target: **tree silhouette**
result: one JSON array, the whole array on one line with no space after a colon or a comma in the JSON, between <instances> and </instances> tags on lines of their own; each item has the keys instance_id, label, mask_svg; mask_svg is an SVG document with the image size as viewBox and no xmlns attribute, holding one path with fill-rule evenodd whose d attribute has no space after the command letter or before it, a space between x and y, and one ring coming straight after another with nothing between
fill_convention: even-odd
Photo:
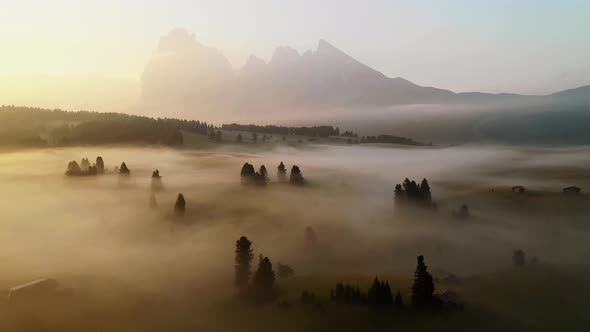
<instances>
[{"instance_id":1,"label":"tree silhouette","mask_svg":"<svg viewBox=\"0 0 590 332\"><path fill-rule=\"evenodd\" d=\"M242 182L243 183L251 183L254 181L256 172L255 171L254 166L246 162L243 166L241 170L240 175Z\"/></svg>"},{"instance_id":2,"label":"tree silhouette","mask_svg":"<svg viewBox=\"0 0 590 332\"><path fill-rule=\"evenodd\" d=\"M241 133L238 133L236 137L236 141L239 143L242 143L243 139Z\"/></svg>"},{"instance_id":3,"label":"tree silhouette","mask_svg":"<svg viewBox=\"0 0 590 332\"><path fill-rule=\"evenodd\" d=\"M243 235L240 239L236 241L235 256L235 284L237 292L239 296L245 296L247 292L248 286L249 281L251 273L251 262L253 258L253 251L251 248L252 242L248 240L249 239Z\"/></svg>"},{"instance_id":4,"label":"tree silhouette","mask_svg":"<svg viewBox=\"0 0 590 332\"><path fill-rule=\"evenodd\" d=\"M525 254L523 250L519 249L515 251L514 252L512 258L513 263L515 267L521 267L525 265Z\"/></svg>"},{"instance_id":5,"label":"tree silhouette","mask_svg":"<svg viewBox=\"0 0 590 332\"><path fill-rule=\"evenodd\" d=\"M291 184L300 185L301 185L304 183L304 179L301 172L299 167L296 165L294 165L291 170L290 177L290 179L289 180Z\"/></svg>"},{"instance_id":6,"label":"tree silhouette","mask_svg":"<svg viewBox=\"0 0 590 332\"><path fill-rule=\"evenodd\" d=\"M258 268L254 275L253 280L253 287L255 298L258 302L264 302L272 299L274 295L275 274L272 267L272 264L268 257L264 257L260 255Z\"/></svg>"},{"instance_id":7,"label":"tree silhouette","mask_svg":"<svg viewBox=\"0 0 590 332\"><path fill-rule=\"evenodd\" d=\"M395 308L398 309L402 309L403 307L404 306L402 297L400 292L398 291L395 297L394 304Z\"/></svg>"},{"instance_id":8,"label":"tree silhouette","mask_svg":"<svg viewBox=\"0 0 590 332\"><path fill-rule=\"evenodd\" d=\"M268 173L266 167L263 165L261 165L259 169L259 172L261 176L263 176L266 180L268 177Z\"/></svg>"},{"instance_id":9,"label":"tree silhouette","mask_svg":"<svg viewBox=\"0 0 590 332\"><path fill-rule=\"evenodd\" d=\"M278 176L279 180L283 181L286 179L286 175L287 171L285 166L282 160L277 168L278 172Z\"/></svg>"},{"instance_id":10,"label":"tree silhouette","mask_svg":"<svg viewBox=\"0 0 590 332\"><path fill-rule=\"evenodd\" d=\"M86 158L82 158L80 165L80 167L83 172L87 172L89 170L90 166L89 160Z\"/></svg>"},{"instance_id":11,"label":"tree silhouette","mask_svg":"<svg viewBox=\"0 0 590 332\"><path fill-rule=\"evenodd\" d=\"M405 178L402 184L396 184L394 191L394 197L396 202L409 202L418 203L425 206L432 206L432 202L431 191L428 181L424 178L419 186L416 181Z\"/></svg>"},{"instance_id":12,"label":"tree silhouette","mask_svg":"<svg viewBox=\"0 0 590 332\"><path fill-rule=\"evenodd\" d=\"M433 294L435 289L434 286L433 279L429 272L427 271L427 267L424 262L424 257L421 255L417 257L417 264L416 271L414 275L414 282L412 288L412 305L418 310L423 310L431 308L433 303Z\"/></svg>"},{"instance_id":13,"label":"tree silhouette","mask_svg":"<svg viewBox=\"0 0 590 332\"><path fill-rule=\"evenodd\" d=\"M393 298L390 287L388 282L379 281L379 280L376 276L372 285L369 289L367 293L369 303L373 306L377 308L391 307L393 304Z\"/></svg>"},{"instance_id":14,"label":"tree silhouette","mask_svg":"<svg viewBox=\"0 0 590 332\"><path fill-rule=\"evenodd\" d=\"M176 201L174 209L176 215L179 216L184 216L186 208L186 204L185 199L182 193L179 193L179 194Z\"/></svg>"},{"instance_id":15,"label":"tree silhouette","mask_svg":"<svg viewBox=\"0 0 590 332\"><path fill-rule=\"evenodd\" d=\"M278 274L279 278L282 279L287 279L293 276L295 272L294 272L293 268L288 265L284 264L282 264L279 262L277 266Z\"/></svg>"},{"instance_id":16,"label":"tree silhouette","mask_svg":"<svg viewBox=\"0 0 590 332\"><path fill-rule=\"evenodd\" d=\"M101 156L98 156L96 159L96 165L97 173L99 174L103 174L104 172L104 162Z\"/></svg>"},{"instance_id":17,"label":"tree silhouette","mask_svg":"<svg viewBox=\"0 0 590 332\"><path fill-rule=\"evenodd\" d=\"M65 174L69 176L74 176L81 175L82 173L82 171L80 167L76 161L70 161L67 166L66 172Z\"/></svg>"},{"instance_id":18,"label":"tree silhouette","mask_svg":"<svg viewBox=\"0 0 590 332\"><path fill-rule=\"evenodd\" d=\"M120 167L119 169L119 173L125 175L129 175L130 173L130 171L127 166L125 162L123 162Z\"/></svg>"}]
</instances>

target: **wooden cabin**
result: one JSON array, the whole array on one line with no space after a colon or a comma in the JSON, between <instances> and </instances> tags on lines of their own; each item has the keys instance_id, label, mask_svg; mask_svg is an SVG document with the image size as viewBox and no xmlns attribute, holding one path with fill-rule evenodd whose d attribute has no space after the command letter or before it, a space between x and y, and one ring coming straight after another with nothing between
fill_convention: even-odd
<instances>
[{"instance_id":1,"label":"wooden cabin","mask_svg":"<svg viewBox=\"0 0 590 332\"><path fill-rule=\"evenodd\" d=\"M512 187L512 192L517 193L523 193L525 192L525 188L522 186L516 186Z\"/></svg>"},{"instance_id":2,"label":"wooden cabin","mask_svg":"<svg viewBox=\"0 0 590 332\"><path fill-rule=\"evenodd\" d=\"M563 188L563 194L566 195L579 195L581 191L581 188L575 186L571 186L569 187Z\"/></svg>"}]
</instances>

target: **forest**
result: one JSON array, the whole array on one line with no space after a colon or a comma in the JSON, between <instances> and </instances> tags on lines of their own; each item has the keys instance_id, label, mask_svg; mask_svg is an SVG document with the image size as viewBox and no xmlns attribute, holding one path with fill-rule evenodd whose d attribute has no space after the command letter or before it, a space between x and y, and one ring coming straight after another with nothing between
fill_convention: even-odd
<instances>
[{"instance_id":1,"label":"forest","mask_svg":"<svg viewBox=\"0 0 590 332\"><path fill-rule=\"evenodd\" d=\"M117 144L158 144L170 146L183 146L183 140L182 131L204 135L212 128L205 122L178 119L162 118L155 119L147 117L115 113L103 113L84 111L71 112L58 109L52 110L26 107L0 106L0 146L26 146L30 147Z\"/></svg>"}]
</instances>

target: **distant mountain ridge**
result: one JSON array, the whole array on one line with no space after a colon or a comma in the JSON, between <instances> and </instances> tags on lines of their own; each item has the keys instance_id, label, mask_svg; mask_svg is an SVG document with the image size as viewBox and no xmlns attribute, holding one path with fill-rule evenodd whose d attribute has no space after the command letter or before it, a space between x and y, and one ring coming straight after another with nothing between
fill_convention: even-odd
<instances>
[{"instance_id":1,"label":"distant mountain ridge","mask_svg":"<svg viewBox=\"0 0 590 332\"><path fill-rule=\"evenodd\" d=\"M317 49L300 54L297 50L283 46L276 49L268 63L252 55L241 69L234 70L223 54L217 50L200 44L190 33L182 29L175 29L161 39L157 49L147 65L142 76L142 105L188 106L195 105L213 107L217 109L229 108L252 109L266 109L376 107L417 104L465 104L527 102L562 102L586 104L590 102L590 85L545 96L525 96L513 94L492 94L475 92L457 93L448 90L431 87L420 86L400 77L390 78L378 71L360 62L322 39L318 43Z\"/></svg>"}]
</instances>

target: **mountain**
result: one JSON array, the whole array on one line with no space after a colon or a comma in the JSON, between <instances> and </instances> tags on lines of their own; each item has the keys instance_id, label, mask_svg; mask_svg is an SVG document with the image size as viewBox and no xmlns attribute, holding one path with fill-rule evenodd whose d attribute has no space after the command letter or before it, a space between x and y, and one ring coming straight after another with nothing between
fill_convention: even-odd
<instances>
[{"instance_id":1,"label":"mountain","mask_svg":"<svg viewBox=\"0 0 590 332\"><path fill-rule=\"evenodd\" d=\"M398 105L431 104L504 105L515 103L531 104L549 102L558 103L562 102L587 103L590 99L590 87L584 87L542 97L510 94L458 93L443 89L420 86L400 77L390 78L378 71L360 62L324 40L320 40L315 51L307 51L301 54L297 50L284 46L276 49L268 63L252 55L241 69L234 70L222 53L215 49L200 44L192 34L182 29L175 29L161 39L142 76L142 91L141 104L159 107L193 109L198 107L212 109L221 112L225 110L256 111L303 109L310 110L329 108L388 107Z\"/></svg>"}]
</instances>

